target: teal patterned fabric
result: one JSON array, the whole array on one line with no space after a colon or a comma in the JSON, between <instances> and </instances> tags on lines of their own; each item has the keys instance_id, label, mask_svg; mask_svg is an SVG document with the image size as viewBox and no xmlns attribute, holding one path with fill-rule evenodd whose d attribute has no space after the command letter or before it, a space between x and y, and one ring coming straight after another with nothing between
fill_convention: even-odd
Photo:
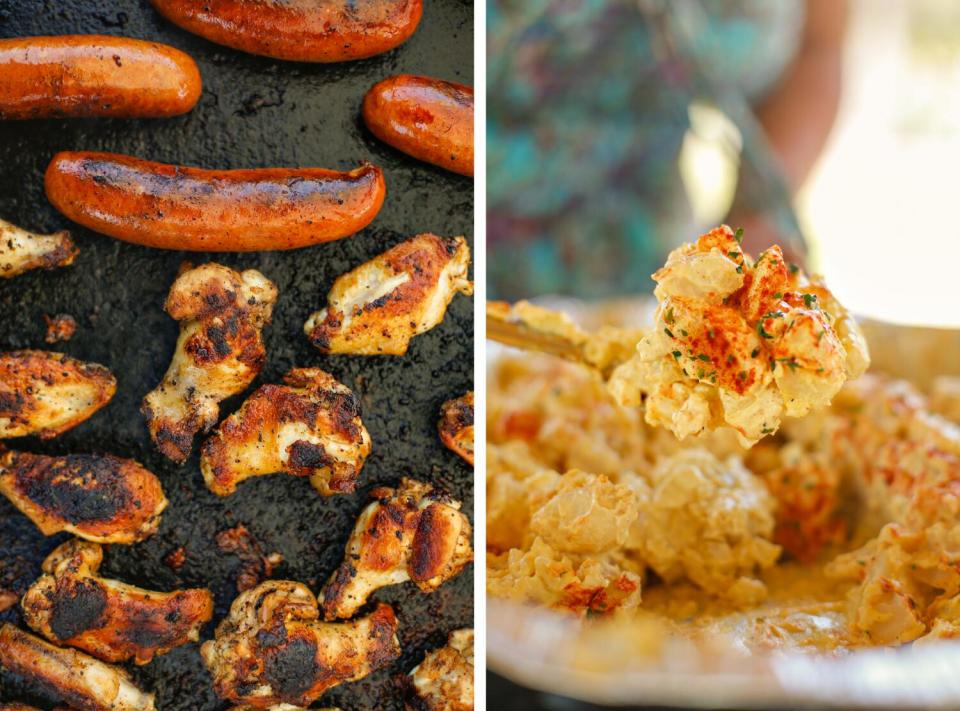
<instances>
[{"instance_id":1,"label":"teal patterned fabric","mask_svg":"<svg viewBox=\"0 0 960 711\"><path fill-rule=\"evenodd\" d=\"M488 278L490 297L512 299L549 293L597 298L651 290L650 276L671 248L706 226L694 224L680 179L676 161L688 123L688 106L694 98L714 101L739 126L744 142L737 201L770 212L788 234L798 234L788 197L748 107L773 86L795 52L803 22L802 0L488 0Z\"/></svg>"}]
</instances>

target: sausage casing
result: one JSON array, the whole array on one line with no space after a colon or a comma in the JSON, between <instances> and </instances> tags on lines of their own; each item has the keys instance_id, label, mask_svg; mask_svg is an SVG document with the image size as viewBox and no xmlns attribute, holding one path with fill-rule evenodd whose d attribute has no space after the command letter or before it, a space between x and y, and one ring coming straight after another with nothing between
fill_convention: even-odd
<instances>
[{"instance_id":1,"label":"sausage casing","mask_svg":"<svg viewBox=\"0 0 960 711\"><path fill-rule=\"evenodd\" d=\"M201 93L201 78L196 63L186 54L170 46L148 41L100 35L70 35L66 36L0 39L0 119L22 119L68 117L107 117L130 118L167 117L185 113L195 105Z\"/></svg>"},{"instance_id":2,"label":"sausage casing","mask_svg":"<svg viewBox=\"0 0 960 711\"><path fill-rule=\"evenodd\" d=\"M415 31L422 15L424 0L287 0L280 2L273 0L151 0L152 5L169 20L184 29L213 42L245 52L284 60L325 63L361 59L389 51L406 41Z\"/></svg>"},{"instance_id":3,"label":"sausage casing","mask_svg":"<svg viewBox=\"0 0 960 711\"><path fill-rule=\"evenodd\" d=\"M471 87L432 78L408 75L398 75L384 80L373 86L366 94L363 105L363 118L368 128L377 138L414 157L463 175L473 176L474 93Z\"/></svg>"},{"instance_id":4,"label":"sausage casing","mask_svg":"<svg viewBox=\"0 0 960 711\"><path fill-rule=\"evenodd\" d=\"M210 170L163 164L117 154L90 152L61 152L54 157L46 171L45 186L48 200L68 218L94 231L148 247L194 251L254 251L291 249L338 239L356 233L372 221L382 205L386 189L381 169L367 163L349 173L317 168L272 168L233 170Z\"/></svg>"}]
</instances>

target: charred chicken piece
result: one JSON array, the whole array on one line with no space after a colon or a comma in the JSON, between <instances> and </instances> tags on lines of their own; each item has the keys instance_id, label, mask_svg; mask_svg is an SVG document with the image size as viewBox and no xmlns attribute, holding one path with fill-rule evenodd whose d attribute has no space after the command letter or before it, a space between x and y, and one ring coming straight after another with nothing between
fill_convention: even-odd
<instances>
[{"instance_id":1,"label":"charred chicken piece","mask_svg":"<svg viewBox=\"0 0 960 711\"><path fill-rule=\"evenodd\" d=\"M73 646L107 662L123 662L132 659L138 664L146 664L155 656L199 638L199 629L212 618L213 597L207 589L190 589L168 593L155 592L96 576L104 555L99 544L74 539L57 547L43 562L44 575L33 584L22 599L25 622L52 642Z\"/></svg>"},{"instance_id":2,"label":"charred chicken piece","mask_svg":"<svg viewBox=\"0 0 960 711\"><path fill-rule=\"evenodd\" d=\"M192 449L194 436L200 431L206 431L217 422L221 401L244 390L262 369L266 357L261 330L269 322L277 294L276 286L258 271L249 270L239 273L214 262L184 271L175 281L164 306L170 316L182 324L174 356L162 382L145 397L142 408L152 440L163 454L177 463L185 461Z\"/></svg>"},{"instance_id":3,"label":"charred chicken piece","mask_svg":"<svg viewBox=\"0 0 960 711\"><path fill-rule=\"evenodd\" d=\"M360 418L359 401L349 389L323 370L315 368L292 369L284 378L284 385L265 384L252 394L237 412L224 420L202 447L201 470L210 490L222 496L233 493L238 483L248 478L283 472L296 476L309 477L312 485L323 495L353 492L363 464L371 449L371 439Z\"/></svg>"},{"instance_id":4,"label":"charred chicken piece","mask_svg":"<svg viewBox=\"0 0 960 711\"><path fill-rule=\"evenodd\" d=\"M459 511L461 504L427 484L404 478L399 489L383 487L372 490L371 495L375 500L360 515L347 544L344 562L332 575L323 590L321 602L326 620L351 617L378 588L411 580L424 592L433 592L444 582L458 574L473 558L470 523L465 515Z\"/></svg>"},{"instance_id":5,"label":"charred chicken piece","mask_svg":"<svg viewBox=\"0 0 960 711\"><path fill-rule=\"evenodd\" d=\"M136 687L123 669L109 665L76 650L57 647L6 622L0 629L0 665L48 692L54 693L71 706L86 711L155 711L154 695L145 693Z\"/></svg>"},{"instance_id":6,"label":"charred chicken piece","mask_svg":"<svg viewBox=\"0 0 960 711\"><path fill-rule=\"evenodd\" d=\"M472 629L461 629L450 633L447 645L428 653L421 664L411 671L406 681L406 708L410 711L473 711L474 705L473 683L474 669L474 634Z\"/></svg>"},{"instance_id":7,"label":"charred chicken piece","mask_svg":"<svg viewBox=\"0 0 960 711\"><path fill-rule=\"evenodd\" d=\"M470 391L462 397L446 401L441 408L441 418L438 424L440 437L445 446L460 456L472 466L474 462L474 392Z\"/></svg>"},{"instance_id":8,"label":"charred chicken piece","mask_svg":"<svg viewBox=\"0 0 960 711\"><path fill-rule=\"evenodd\" d=\"M60 231L50 235L34 234L8 222L0 219L0 278L11 278L36 268L49 269L71 265L79 252L67 231Z\"/></svg>"},{"instance_id":9,"label":"charred chicken piece","mask_svg":"<svg viewBox=\"0 0 960 711\"><path fill-rule=\"evenodd\" d=\"M444 238L426 232L397 245L337 279L328 295L327 307L311 315L305 325L305 331L312 344L325 353L344 353L366 355L404 355L412 338L435 327L443 320L447 307L457 292L472 295L474 285L468 278L470 250L464 237Z\"/></svg>"},{"instance_id":10,"label":"charred chicken piece","mask_svg":"<svg viewBox=\"0 0 960 711\"><path fill-rule=\"evenodd\" d=\"M137 462L108 455L81 454L61 456L49 456L6 450L0 452L0 491L46 535L67 531L87 540L103 543L118 543L131 544L145 539L157 531L162 513L168 503L157 477Z\"/></svg>"},{"instance_id":11,"label":"charred chicken piece","mask_svg":"<svg viewBox=\"0 0 960 711\"><path fill-rule=\"evenodd\" d=\"M201 655L213 678L214 689L221 698L262 708L279 703L308 706L328 689L341 683L360 679L390 664L400 654L396 618L390 606L381 605L370 615L340 624L320 622L316 597L302 584L291 581L267 581L239 595L232 604L229 616L219 624L214 639L202 644Z\"/></svg>"},{"instance_id":12,"label":"charred chicken piece","mask_svg":"<svg viewBox=\"0 0 960 711\"><path fill-rule=\"evenodd\" d=\"M54 437L86 420L110 401L116 391L116 380L106 367L96 364L82 362L60 353L32 350L0 353L0 439L30 435L36 435L45 439Z\"/></svg>"}]
</instances>

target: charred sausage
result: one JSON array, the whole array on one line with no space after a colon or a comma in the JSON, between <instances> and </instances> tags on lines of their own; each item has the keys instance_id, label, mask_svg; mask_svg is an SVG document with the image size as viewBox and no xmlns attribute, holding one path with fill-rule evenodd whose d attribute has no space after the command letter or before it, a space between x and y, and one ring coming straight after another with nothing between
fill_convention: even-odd
<instances>
[{"instance_id":1,"label":"charred sausage","mask_svg":"<svg viewBox=\"0 0 960 711\"><path fill-rule=\"evenodd\" d=\"M63 152L56 155L46 171L45 186L48 200L69 219L100 233L145 246L190 251L233 251L237 252L291 249L339 239L360 231L374 219L384 201L385 187L382 171L369 163L347 173L317 168L272 168L237 170L209 170L163 164L117 154L90 152Z\"/></svg>"},{"instance_id":2,"label":"charred sausage","mask_svg":"<svg viewBox=\"0 0 960 711\"><path fill-rule=\"evenodd\" d=\"M363 105L363 118L370 131L379 139L416 158L467 176L473 176L473 135L474 95L471 87L427 77L399 75L380 81L367 92Z\"/></svg>"},{"instance_id":3,"label":"charred sausage","mask_svg":"<svg viewBox=\"0 0 960 711\"><path fill-rule=\"evenodd\" d=\"M391 50L406 41L415 31L422 15L424 0L287 0L280 2L273 0L151 0L154 7L169 20L184 29L213 42L245 52L285 60L312 62L336 62L366 58Z\"/></svg>"},{"instance_id":4,"label":"charred sausage","mask_svg":"<svg viewBox=\"0 0 960 711\"><path fill-rule=\"evenodd\" d=\"M17 119L64 117L106 117L135 118L175 116L189 111L198 101L201 91L201 78L196 64L188 55L170 46L141 40L97 35L72 35L66 36L0 39L0 119Z\"/></svg>"}]
</instances>

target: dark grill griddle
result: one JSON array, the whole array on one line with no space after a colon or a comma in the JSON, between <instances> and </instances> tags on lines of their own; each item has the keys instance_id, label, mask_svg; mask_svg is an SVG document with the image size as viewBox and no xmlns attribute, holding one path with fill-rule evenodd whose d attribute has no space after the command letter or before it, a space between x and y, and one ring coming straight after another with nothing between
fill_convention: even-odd
<instances>
[{"instance_id":1,"label":"dark grill griddle","mask_svg":"<svg viewBox=\"0 0 960 711\"><path fill-rule=\"evenodd\" d=\"M169 120L85 120L0 123L0 216L35 232L69 228L82 252L73 267L0 281L0 350L35 348L56 350L109 366L119 380L115 400L86 423L48 443L29 438L7 442L11 447L43 453L106 452L137 459L158 475L171 502L157 534L138 546L108 546L102 574L157 590L207 585L216 597L215 617L201 634L207 640L235 596L241 560L216 548L215 534L243 522L266 553L279 551L285 559L272 576L302 581L316 592L341 559L343 546L370 488L409 475L444 486L462 500L472 521L472 470L437 439L436 426L440 404L472 388L473 356L472 300L457 296L440 327L415 339L406 358L323 356L310 346L301 330L306 317L322 304L335 277L405 238L424 231L472 236L473 198L472 181L409 159L375 140L360 123L359 108L366 89L386 76L407 71L472 84L473 6L464 0L429 0L418 32L398 50L361 62L325 66L287 63L241 54L177 29L140 0L0 0L0 37L86 33L116 34L165 42L188 52L199 63L204 82L203 96L192 114ZM161 308L179 266L184 259L199 263L213 259L236 269L256 267L279 286L273 324L264 331L269 362L256 384L277 381L292 366L321 366L361 396L364 420L374 442L357 494L323 499L305 480L282 475L249 480L231 497L220 499L205 489L195 455L179 468L154 451L138 408L142 397L159 382L173 352L178 326ZM387 203L372 225L353 238L292 252L211 255L149 250L97 235L68 222L49 205L43 194L43 173L54 152L67 149L116 151L165 162L209 167L310 166L349 169L368 159L385 169ZM418 664L426 651L444 643L449 630L472 625L472 567L432 595L423 595L410 583L380 591L374 598L396 606L403 655L390 669L329 691L319 703L350 709L402 709L396 678ZM228 709L215 695L194 643L131 670L139 685L156 693L160 710ZM0 587L22 593L39 574L42 559L68 535L45 537L0 496ZM43 314L73 314L79 327L71 342L47 346ZM24 700L49 709L53 705L26 692L18 680L0 671L0 700ZM187 549L186 563L176 572L163 559L181 545ZM17 607L0 614L0 620L23 625ZM239 407L241 396L224 403L224 416Z\"/></svg>"}]
</instances>

